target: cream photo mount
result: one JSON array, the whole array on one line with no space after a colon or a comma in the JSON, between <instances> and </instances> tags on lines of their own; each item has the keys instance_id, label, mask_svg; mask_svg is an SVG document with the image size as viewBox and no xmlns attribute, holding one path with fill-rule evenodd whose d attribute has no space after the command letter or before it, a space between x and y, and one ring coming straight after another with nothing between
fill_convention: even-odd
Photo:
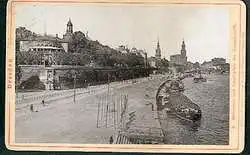
<instances>
[{"instance_id":1,"label":"cream photo mount","mask_svg":"<svg viewBox=\"0 0 250 155\"><path fill-rule=\"evenodd\" d=\"M227 0L189 0L185 1L181 0L130 0L131 1L123 0L8 0L7 13L6 58L6 82L5 121L5 143L7 148L11 150L20 150L33 151L37 150L42 151L73 151L106 152L142 152L175 153L237 153L242 152L244 148L245 130L245 80L246 48L246 7L243 1ZM16 27L15 22L16 20L15 7L22 4L29 5L66 5L67 7L71 7L71 5L82 5L86 4L101 5L170 5L186 7L190 6L205 7L219 7L228 8L230 21L228 24L230 32L229 31L230 48L230 88L229 133L229 145L161 145L156 145L146 144L142 145L132 144L77 144L55 143L19 143L15 142L15 108L16 104L15 75L15 29Z\"/></svg>"}]
</instances>

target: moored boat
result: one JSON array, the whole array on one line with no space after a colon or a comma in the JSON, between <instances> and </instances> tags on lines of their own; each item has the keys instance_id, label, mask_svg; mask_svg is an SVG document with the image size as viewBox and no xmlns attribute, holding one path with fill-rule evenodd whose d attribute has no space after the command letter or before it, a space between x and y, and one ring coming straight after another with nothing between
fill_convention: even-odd
<instances>
[{"instance_id":1,"label":"moored boat","mask_svg":"<svg viewBox=\"0 0 250 155\"><path fill-rule=\"evenodd\" d=\"M197 121L201 119L201 111L199 106L191 101L188 97L183 94L179 92L174 93L170 94L169 99L169 100L171 107L172 112L175 112L178 117L184 119L190 120L193 121Z\"/></svg>"},{"instance_id":2,"label":"moored boat","mask_svg":"<svg viewBox=\"0 0 250 155\"><path fill-rule=\"evenodd\" d=\"M182 90L177 86L180 86L175 83L179 81L173 81L169 80L165 82L160 86L156 95L156 100L158 112L164 109L168 109L167 112L176 114L176 116L182 119L192 121L194 122L200 120L202 115L200 107L196 104L191 101L188 97L181 93Z\"/></svg>"}]
</instances>

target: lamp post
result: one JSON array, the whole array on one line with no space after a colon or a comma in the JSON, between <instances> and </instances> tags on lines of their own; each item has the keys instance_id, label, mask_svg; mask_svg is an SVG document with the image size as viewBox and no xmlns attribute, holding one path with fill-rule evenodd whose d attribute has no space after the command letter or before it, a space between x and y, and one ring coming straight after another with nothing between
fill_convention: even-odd
<instances>
[{"instance_id":1,"label":"lamp post","mask_svg":"<svg viewBox=\"0 0 250 155\"><path fill-rule=\"evenodd\" d=\"M75 90L76 84L76 72L75 70L74 77L74 104L76 101L76 88Z\"/></svg>"},{"instance_id":2,"label":"lamp post","mask_svg":"<svg viewBox=\"0 0 250 155\"><path fill-rule=\"evenodd\" d=\"M147 53L145 49L144 50L140 52L143 56L144 54L144 67L146 71L147 75L148 75L147 71L148 72L147 70L147 65L148 67L147 62Z\"/></svg>"},{"instance_id":3,"label":"lamp post","mask_svg":"<svg viewBox=\"0 0 250 155\"><path fill-rule=\"evenodd\" d=\"M73 55L74 59L75 57L74 62L75 64L74 65L75 69L73 77L74 79L73 90L74 88L74 96L73 94L74 99L75 100L73 100L75 104L76 102L76 76L77 72L76 74L77 70L76 72L77 68L77 65L76 56L74 52Z\"/></svg>"}]
</instances>

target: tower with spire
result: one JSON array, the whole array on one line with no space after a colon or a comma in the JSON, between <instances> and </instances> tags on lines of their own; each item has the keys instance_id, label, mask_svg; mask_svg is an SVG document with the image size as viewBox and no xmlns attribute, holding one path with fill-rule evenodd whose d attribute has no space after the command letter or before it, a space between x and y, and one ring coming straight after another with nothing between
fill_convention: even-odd
<instances>
[{"instance_id":1,"label":"tower with spire","mask_svg":"<svg viewBox=\"0 0 250 155\"><path fill-rule=\"evenodd\" d=\"M157 42L157 47L155 53L155 57L158 61L161 60L161 51L160 47L159 38Z\"/></svg>"},{"instance_id":2,"label":"tower with spire","mask_svg":"<svg viewBox=\"0 0 250 155\"><path fill-rule=\"evenodd\" d=\"M186 65L187 63L186 49L186 47L184 39L183 39L181 47L181 56L183 64Z\"/></svg>"},{"instance_id":3,"label":"tower with spire","mask_svg":"<svg viewBox=\"0 0 250 155\"><path fill-rule=\"evenodd\" d=\"M63 36L64 41L69 42L72 40L73 32L73 25L70 18L69 19L69 20L67 24L66 31L66 32Z\"/></svg>"},{"instance_id":4,"label":"tower with spire","mask_svg":"<svg viewBox=\"0 0 250 155\"><path fill-rule=\"evenodd\" d=\"M186 57L186 51L185 42L183 38L181 49L181 55L184 57Z\"/></svg>"},{"instance_id":5,"label":"tower with spire","mask_svg":"<svg viewBox=\"0 0 250 155\"><path fill-rule=\"evenodd\" d=\"M70 18L69 19L69 20L67 24L67 28L66 33L71 33L72 35L73 31L73 25Z\"/></svg>"}]
</instances>

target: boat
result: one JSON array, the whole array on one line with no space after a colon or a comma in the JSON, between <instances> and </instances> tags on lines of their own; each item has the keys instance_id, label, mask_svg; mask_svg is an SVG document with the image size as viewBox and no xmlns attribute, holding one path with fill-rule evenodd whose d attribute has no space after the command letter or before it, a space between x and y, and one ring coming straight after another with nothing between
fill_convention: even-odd
<instances>
[{"instance_id":1,"label":"boat","mask_svg":"<svg viewBox=\"0 0 250 155\"><path fill-rule=\"evenodd\" d=\"M174 93L170 94L169 99L170 104L172 112L173 112L177 115L176 116L182 119L193 121L199 121L201 118L201 110L199 106L191 101L188 97L183 94L179 92Z\"/></svg>"},{"instance_id":2,"label":"boat","mask_svg":"<svg viewBox=\"0 0 250 155\"><path fill-rule=\"evenodd\" d=\"M201 118L202 113L200 108L197 104L193 103L190 99L181 92L181 89L177 88L176 81L172 81L167 80L169 81L164 82L159 88L156 95L156 101L157 109L158 111L162 111L163 109L167 109L166 113L171 113L176 115L179 118L190 121L195 122L200 120Z\"/></svg>"}]
</instances>

